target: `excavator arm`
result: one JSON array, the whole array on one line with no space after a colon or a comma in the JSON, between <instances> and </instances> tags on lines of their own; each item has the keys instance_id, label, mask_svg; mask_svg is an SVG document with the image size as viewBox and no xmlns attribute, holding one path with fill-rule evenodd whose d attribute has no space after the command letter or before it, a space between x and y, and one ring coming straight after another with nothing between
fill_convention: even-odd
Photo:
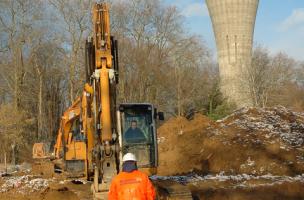
<instances>
[{"instance_id":1,"label":"excavator arm","mask_svg":"<svg viewBox=\"0 0 304 200\"><path fill-rule=\"evenodd\" d=\"M110 81L113 77L114 74L112 58L110 29L109 12L108 4L102 3L100 4L95 4L93 8L93 40L95 48L95 71L94 73L96 82L95 87L96 95L96 108L101 109L101 115L98 122L102 129L102 133L98 135L100 135L101 140L106 146L112 139L111 110ZM97 110L94 111L97 112Z\"/></svg>"},{"instance_id":2,"label":"excavator arm","mask_svg":"<svg viewBox=\"0 0 304 200\"><path fill-rule=\"evenodd\" d=\"M118 172L119 165L117 156L119 149L119 144L117 139L116 126L116 86L117 82L115 79L117 76L117 71L115 71L115 66L117 66L117 54L115 50L117 43L110 34L109 6L105 3L96 3L93 7L93 36L87 43L89 47L94 48L87 51L92 53L95 55L88 55L88 59L96 59L88 62L94 65L88 67L92 73L90 77L90 82L93 90L92 107L95 137L94 138L94 147L92 160L94 168L94 183L92 187L95 199L106 199L107 193L111 180Z\"/></svg>"}]
</instances>

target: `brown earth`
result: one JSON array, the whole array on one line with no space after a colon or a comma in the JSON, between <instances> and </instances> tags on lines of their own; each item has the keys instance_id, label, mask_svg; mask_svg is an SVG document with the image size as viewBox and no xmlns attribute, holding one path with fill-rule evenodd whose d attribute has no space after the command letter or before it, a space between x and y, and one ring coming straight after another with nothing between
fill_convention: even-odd
<instances>
[{"instance_id":1,"label":"brown earth","mask_svg":"<svg viewBox=\"0 0 304 200\"><path fill-rule=\"evenodd\" d=\"M201 162L200 163L201 158L200 149L197 148L202 147L201 140L206 134L206 129L214 124L211 120L206 117L202 115L196 114L193 119L194 120L189 121L185 118L181 117L175 118L170 119L158 129L159 147L159 162L158 175L171 175L175 174L186 173L194 169L203 169Z\"/></svg>"},{"instance_id":2,"label":"brown earth","mask_svg":"<svg viewBox=\"0 0 304 200\"><path fill-rule=\"evenodd\" d=\"M63 200L61 199L70 200L79 200L79 199L75 193L71 191L66 187L61 187L63 188L53 189L48 188L41 194L41 198L39 199L48 200Z\"/></svg>"},{"instance_id":3,"label":"brown earth","mask_svg":"<svg viewBox=\"0 0 304 200\"><path fill-rule=\"evenodd\" d=\"M267 200L278 199L304 199L303 189L304 185L304 113L296 113L282 107L260 109L252 108L239 110L222 120L217 122L197 113L191 121L181 117L171 118L158 129L159 157L159 163L158 174L166 176L189 174L186 176L164 177L157 178L152 181L160 183L166 188L166 186L181 188L190 190L194 199L213 200L225 199L230 200L253 199L263 199ZM74 184L63 176L41 173L40 169L47 169L48 165L44 163L37 168L30 172L27 170L14 174L10 177L0 177L0 199L27 200L59 200L64 199L87 200L92 198L90 190L90 183L82 184ZM160 199L168 199L168 190L159 190Z\"/></svg>"},{"instance_id":4,"label":"brown earth","mask_svg":"<svg viewBox=\"0 0 304 200\"><path fill-rule=\"evenodd\" d=\"M35 184L30 184L32 180L37 180L36 177L29 174L21 176L20 177L20 173L10 177L4 177L0 178L0 199L3 200L64 200L88 200L92 199L92 196L90 188L90 183L80 184L74 184L71 180L55 179L57 178L48 179L44 178L40 179L48 183L47 185L42 185L44 184L38 182ZM15 184L11 187L7 187L3 186L8 184L7 180L12 180L11 182ZM25 176L29 176L28 181L19 181L21 177ZM7 188L6 191L3 191L3 188Z\"/></svg>"},{"instance_id":5,"label":"brown earth","mask_svg":"<svg viewBox=\"0 0 304 200\"><path fill-rule=\"evenodd\" d=\"M304 142L304 117L303 113L296 113L282 107L259 109L255 108L243 109L237 111L231 115L220 121L215 122L200 114L195 115L193 120L188 120L181 117L170 119L158 129L159 145L159 162L158 175L170 175L183 174L195 171L204 174L217 174L221 172L228 174L251 174L260 175L267 174L292 176L304 173L303 140Z\"/></svg>"},{"instance_id":6,"label":"brown earth","mask_svg":"<svg viewBox=\"0 0 304 200\"><path fill-rule=\"evenodd\" d=\"M284 183L276 185L266 186L251 188L237 188L231 189L211 188L203 190L199 188L196 188L197 191L193 191L193 195L196 199L205 200L258 200L256 199L263 200L300 200L304 199L304 195L303 191L304 183L295 182L293 183Z\"/></svg>"},{"instance_id":7,"label":"brown earth","mask_svg":"<svg viewBox=\"0 0 304 200\"><path fill-rule=\"evenodd\" d=\"M304 183L300 181L290 182L291 181L281 182L272 182L269 184L258 184L244 187L235 187L235 182L230 181L226 182L216 180L210 181L203 182L197 182L180 185L176 187L176 183L170 182L164 182L160 184L163 188L180 188L180 191L190 191L192 196L193 200L257 200L300 200L304 199L304 195L303 191ZM168 193L168 190L164 189L158 189L159 200L181 200L182 198L176 198Z\"/></svg>"},{"instance_id":8,"label":"brown earth","mask_svg":"<svg viewBox=\"0 0 304 200\"><path fill-rule=\"evenodd\" d=\"M79 199L75 193L65 188L64 188L60 190L56 190L48 188L47 189L41 192L38 192L26 194L20 194L12 191L2 194L0 194L0 199L3 200L64 200L79 200Z\"/></svg>"}]
</instances>

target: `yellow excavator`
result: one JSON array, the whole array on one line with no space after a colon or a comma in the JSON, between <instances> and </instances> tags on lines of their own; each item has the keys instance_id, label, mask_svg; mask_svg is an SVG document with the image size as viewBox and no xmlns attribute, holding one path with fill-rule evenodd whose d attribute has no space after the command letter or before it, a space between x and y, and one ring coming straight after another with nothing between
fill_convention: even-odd
<instances>
[{"instance_id":1,"label":"yellow excavator","mask_svg":"<svg viewBox=\"0 0 304 200\"><path fill-rule=\"evenodd\" d=\"M138 169L150 175L156 174L158 162L156 125L156 120L163 120L164 116L162 112L157 112L157 110L151 103L124 103L117 106L116 99L117 92L116 87L119 81L118 48L118 43L110 33L110 27L109 8L107 3L95 3L92 11L93 19L93 27L92 36L86 40L85 51L86 83L82 94L66 111L62 117L53 154L55 160L63 160L63 171L79 174L89 180L93 180L92 188L94 199L107 199L107 194L111 180L121 169L122 163L122 156L126 153L130 152L135 154L138 160ZM125 134L135 121L138 128L143 133L143 137L139 139L132 135L127 137ZM39 144L33 147L33 157L37 159L43 156L39 148L42 149L43 145ZM39 156L36 152L40 152Z\"/></svg>"}]
</instances>

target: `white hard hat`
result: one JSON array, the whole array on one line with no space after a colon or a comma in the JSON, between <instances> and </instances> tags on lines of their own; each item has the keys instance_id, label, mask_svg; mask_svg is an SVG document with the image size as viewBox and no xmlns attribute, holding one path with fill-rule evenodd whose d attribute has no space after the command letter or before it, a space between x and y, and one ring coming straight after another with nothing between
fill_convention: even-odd
<instances>
[{"instance_id":1,"label":"white hard hat","mask_svg":"<svg viewBox=\"0 0 304 200\"><path fill-rule=\"evenodd\" d=\"M135 161L136 163L137 159L136 161L136 156L135 155L131 153L128 153L124 155L123 158L123 162L130 161Z\"/></svg>"}]
</instances>

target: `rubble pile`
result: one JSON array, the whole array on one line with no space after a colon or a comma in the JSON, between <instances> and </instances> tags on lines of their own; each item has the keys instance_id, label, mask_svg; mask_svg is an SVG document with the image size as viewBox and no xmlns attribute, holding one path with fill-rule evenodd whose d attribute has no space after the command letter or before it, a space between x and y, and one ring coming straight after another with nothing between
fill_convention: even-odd
<instances>
[{"instance_id":1,"label":"rubble pile","mask_svg":"<svg viewBox=\"0 0 304 200\"><path fill-rule=\"evenodd\" d=\"M44 179L35 177L31 175L23 175L25 176L20 176L4 177L4 182L1 186L0 184L0 193L8 192L9 191L14 190L14 191L22 194L26 194L34 192L39 191L46 189L49 185L49 180Z\"/></svg>"},{"instance_id":2,"label":"rubble pile","mask_svg":"<svg viewBox=\"0 0 304 200\"><path fill-rule=\"evenodd\" d=\"M303 146L304 138L304 117L302 114L293 112L283 107L277 107L270 109L264 109L258 108L252 109L242 109L227 117L224 120L218 121L222 127L229 126L235 126L241 129L250 131L257 134L261 134L264 138L263 142L264 141L270 143L275 143L274 138L278 143L280 139L282 143L282 148L295 147L299 147Z\"/></svg>"},{"instance_id":3,"label":"rubble pile","mask_svg":"<svg viewBox=\"0 0 304 200\"><path fill-rule=\"evenodd\" d=\"M195 173L182 176L152 176L151 179L158 181L167 181L176 182L180 183L184 185L190 184L195 186L207 184L209 188L213 185L221 185L226 188L252 188L269 186L278 185L286 183L295 183L304 184L304 174L292 177L288 176L276 176L269 174L258 176L245 174L233 175L226 175L222 172L214 175L209 175L201 176Z\"/></svg>"},{"instance_id":4,"label":"rubble pile","mask_svg":"<svg viewBox=\"0 0 304 200\"><path fill-rule=\"evenodd\" d=\"M196 115L193 120L189 121L182 117L172 119L159 128L159 157L160 165L158 171L160 175L167 175L186 174L192 172L203 174L218 174L222 172L231 175L245 174L259 176L268 174L280 176L294 176L304 173L304 114L293 112L283 107L275 107L273 108L244 108L236 111L231 115L221 120L214 122L201 115Z\"/></svg>"}]
</instances>

